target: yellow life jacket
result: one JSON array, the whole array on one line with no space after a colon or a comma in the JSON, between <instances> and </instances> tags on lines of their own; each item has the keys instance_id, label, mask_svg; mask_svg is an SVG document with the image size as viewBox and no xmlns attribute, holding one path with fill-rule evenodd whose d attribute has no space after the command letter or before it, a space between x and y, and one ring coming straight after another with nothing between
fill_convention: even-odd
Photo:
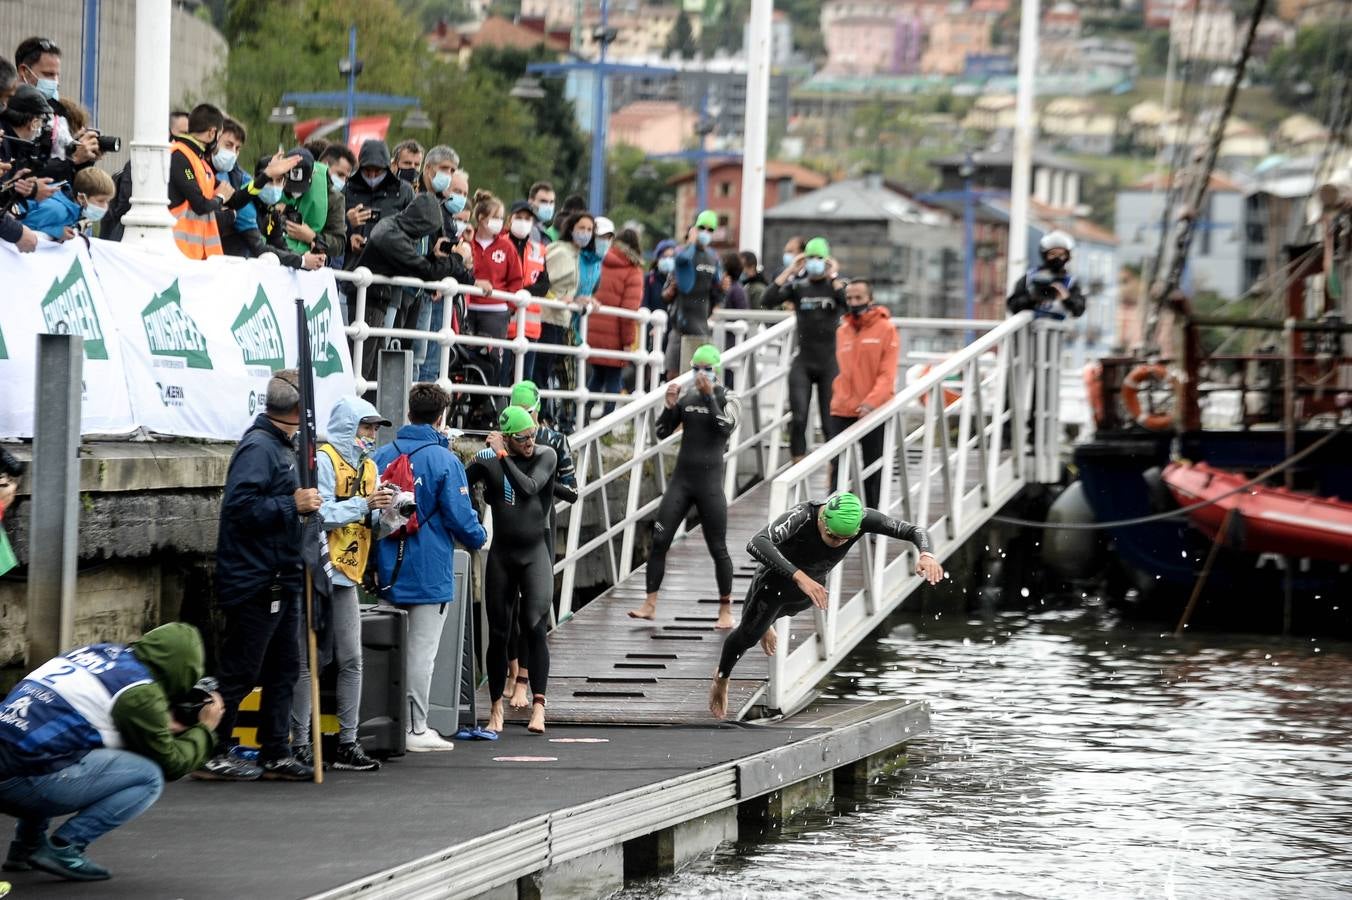
<instances>
[{"instance_id":1,"label":"yellow life jacket","mask_svg":"<svg viewBox=\"0 0 1352 900\"><path fill-rule=\"evenodd\" d=\"M330 531L328 536L330 557L334 567L354 583L361 585L372 543L372 531L364 518ZM377 482L377 471L373 459L362 459L360 473L328 442L318 449L330 459L335 471L335 500L342 501L355 496L369 497L374 493Z\"/></svg>"}]
</instances>

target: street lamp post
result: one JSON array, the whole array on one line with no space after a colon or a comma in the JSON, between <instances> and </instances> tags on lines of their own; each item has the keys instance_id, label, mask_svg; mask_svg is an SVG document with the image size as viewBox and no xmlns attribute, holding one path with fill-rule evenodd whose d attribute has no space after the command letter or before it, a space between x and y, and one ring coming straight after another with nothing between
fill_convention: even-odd
<instances>
[{"instance_id":1,"label":"street lamp post","mask_svg":"<svg viewBox=\"0 0 1352 900\"><path fill-rule=\"evenodd\" d=\"M608 120L606 105L606 84L605 69L608 46L618 34L608 27L608 0L600 0L600 26L593 34L599 45L599 67L594 73L592 121L592 139L589 184L589 209L598 214L604 209L606 148L606 135Z\"/></svg>"}]
</instances>

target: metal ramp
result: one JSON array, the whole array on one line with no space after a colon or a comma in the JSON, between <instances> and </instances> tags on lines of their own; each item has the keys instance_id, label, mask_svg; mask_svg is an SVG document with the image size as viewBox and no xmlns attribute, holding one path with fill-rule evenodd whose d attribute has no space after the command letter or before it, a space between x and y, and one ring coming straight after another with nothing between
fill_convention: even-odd
<instances>
[{"instance_id":1,"label":"metal ramp","mask_svg":"<svg viewBox=\"0 0 1352 900\"><path fill-rule=\"evenodd\" d=\"M749 536L794 503L827 494L831 460L841 457L836 486L859 491L867 475L881 474L880 506L890 514L926 525L942 561L1030 481L1054 479L1059 474L1058 371L1062 330L1023 313L1006 321L895 320L904 338L901 371L908 365L908 345L929 358L947 335L958 344L964 331L986 332L932 365L929 375L903 388L890 403L794 465L787 465L787 374L795 339L793 320L732 330L738 344L724 355L725 370L743 402L741 421L728 450L725 489L730 499L728 547L733 559L735 618L755 567L745 549ZM631 620L626 613L644 600L644 568L632 565L640 523L654 515L661 496L644 499L642 480L630 476L653 466L662 485L678 435L658 443L651 430L662 404L660 390L650 399L637 400L574 435L581 495L575 506L560 508L562 620L551 636L550 721L597 724L682 724L708 721L707 691L726 632L716 630L717 590L704 541L691 531L672 543L656 621ZM771 659L753 647L738 665L730 694L730 712L740 718L752 710L792 713L810 701L816 684L919 585L912 547L883 539L862 540L829 580L830 607L779 621L779 652ZM613 586L573 614L572 599L581 567L601 564ZM864 466L858 440L877 426L886 429L883 457ZM633 447L632 454L614 451L617 444Z\"/></svg>"}]
</instances>

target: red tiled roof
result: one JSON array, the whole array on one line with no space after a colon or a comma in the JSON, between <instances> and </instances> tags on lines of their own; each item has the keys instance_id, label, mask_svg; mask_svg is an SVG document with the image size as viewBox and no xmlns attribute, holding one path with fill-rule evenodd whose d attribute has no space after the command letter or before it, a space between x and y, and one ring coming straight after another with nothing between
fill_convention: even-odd
<instances>
[{"instance_id":1,"label":"red tiled roof","mask_svg":"<svg viewBox=\"0 0 1352 900\"><path fill-rule=\"evenodd\" d=\"M768 161L766 167L766 180L776 181L790 177L798 187L810 190L816 190L829 184L829 177L820 173L797 164L777 161ZM739 160L726 160L709 165L709 174L735 170L740 173L742 166ZM692 170L672 177L667 183L677 185L695 180L696 172Z\"/></svg>"}]
</instances>

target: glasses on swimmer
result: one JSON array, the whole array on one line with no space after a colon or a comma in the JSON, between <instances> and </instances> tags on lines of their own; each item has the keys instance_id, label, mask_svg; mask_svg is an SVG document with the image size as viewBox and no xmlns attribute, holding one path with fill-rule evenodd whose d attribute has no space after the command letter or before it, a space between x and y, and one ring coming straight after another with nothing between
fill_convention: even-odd
<instances>
[{"instance_id":1,"label":"glasses on swimmer","mask_svg":"<svg viewBox=\"0 0 1352 900\"><path fill-rule=\"evenodd\" d=\"M535 430L524 432L520 432L509 436L510 440L520 444L526 443L535 439L537 434Z\"/></svg>"}]
</instances>

